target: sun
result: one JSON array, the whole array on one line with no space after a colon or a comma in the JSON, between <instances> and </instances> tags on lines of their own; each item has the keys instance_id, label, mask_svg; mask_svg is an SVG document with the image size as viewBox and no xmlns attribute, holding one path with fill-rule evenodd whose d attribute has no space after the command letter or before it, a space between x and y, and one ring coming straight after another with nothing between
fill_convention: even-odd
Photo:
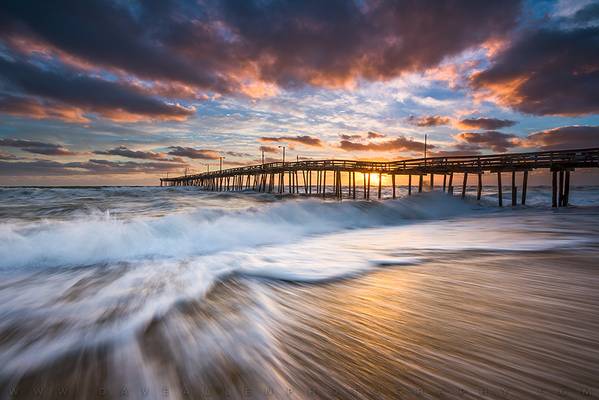
<instances>
[{"instance_id":1,"label":"sun","mask_svg":"<svg viewBox=\"0 0 599 400\"><path fill-rule=\"evenodd\" d=\"M379 179L379 175L374 173L370 174L370 179L371 185L378 185ZM368 179L368 176L365 178Z\"/></svg>"}]
</instances>

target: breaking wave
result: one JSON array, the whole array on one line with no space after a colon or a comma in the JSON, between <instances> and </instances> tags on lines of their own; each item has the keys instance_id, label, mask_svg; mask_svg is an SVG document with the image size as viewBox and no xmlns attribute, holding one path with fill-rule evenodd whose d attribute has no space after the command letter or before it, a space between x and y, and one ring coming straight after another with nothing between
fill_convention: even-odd
<instances>
[{"instance_id":1,"label":"breaking wave","mask_svg":"<svg viewBox=\"0 0 599 400\"><path fill-rule=\"evenodd\" d=\"M426 194L419 197L382 202L322 202L318 200L290 200L236 210L205 208L158 217L137 217L129 218L115 217L109 212L91 212L69 220L47 220L0 224L0 268L71 266L89 265L106 262L130 261L142 258L181 258L208 254L220 251L264 245L290 242L303 237L351 229L395 225L422 220L438 219L471 212L484 211L483 207L448 198L439 194Z\"/></svg>"}]
</instances>

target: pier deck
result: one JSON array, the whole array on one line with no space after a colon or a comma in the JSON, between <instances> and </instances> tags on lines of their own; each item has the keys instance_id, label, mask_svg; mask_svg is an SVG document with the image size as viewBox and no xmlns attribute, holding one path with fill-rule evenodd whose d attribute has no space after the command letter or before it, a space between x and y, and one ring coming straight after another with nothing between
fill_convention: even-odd
<instances>
[{"instance_id":1,"label":"pier deck","mask_svg":"<svg viewBox=\"0 0 599 400\"><path fill-rule=\"evenodd\" d=\"M491 155L438 157L400 160L387 162L344 160L311 160L292 162L278 162L226 169L210 172L159 179L161 186L199 186L207 190L220 191L235 191L251 189L262 192L284 193L329 196L343 198L342 174L347 172L348 182L347 197L355 199L357 195L356 182L356 173L363 173L362 198L370 199L370 174L379 174L377 197L381 198L382 175L392 176L393 197L396 197L396 176L408 176L408 193L412 194L412 177L418 177L417 190L421 193L423 185L423 176L430 174L430 185L433 186L435 174L443 177L443 191L454 192L454 174L462 174L461 196L465 198L469 175L477 175L477 199L480 199L482 191L482 175L489 173L497 174L498 196L499 205L503 206L502 186L501 177L503 173L511 173L512 205L517 205L516 173L523 173L521 199L521 204L525 204L528 178L528 172L537 169L546 169L551 172L552 194L552 205L556 207L568 205L570 182L570 174L577 168L599 168L599 148L521 153L510 153ZM332 174L333 191L327 194L327 176Z\"/></svg>"}]
</instances>

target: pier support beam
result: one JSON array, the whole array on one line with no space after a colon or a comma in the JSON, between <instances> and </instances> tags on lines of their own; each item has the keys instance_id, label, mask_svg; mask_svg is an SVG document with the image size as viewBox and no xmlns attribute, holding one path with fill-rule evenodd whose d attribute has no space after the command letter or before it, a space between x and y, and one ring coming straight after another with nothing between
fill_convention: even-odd
<instances>
[{"instance_id":1,"label":"pier support beam","mask_svg":"<svg viewBox=\"0 0 599 400\"><path fill-rule=\"evenodd\" d=\"M501 177L501 172L497 172L498 186L498 204L501 208L503 205L502 184Z\"/></svg>"},{"instance_id":2,"label":"pier support beam","mask_svg":"<svg viewBox=\"0 0 599 400\"><path fill-rule=\"evenodd\" d=\"M430 186L432 192L434 189L434 175L432 172L430 175Z\"/></svg>"},{"instance_id":3,"label":"pier support beam","mask_svg":"<svg viewBox=\"0 0 599 400\"><path fill-rule=\"evenodd\" d=\"M512 171L512 177L511 181L512 185L511 189L512 205L511 203L512 207L513 207L517 205L517 196L516 177L516 172L514 171Z\"/></svg>"},{"instance_id":4,"label":"pier support beam","mask_svg":"<svg viewBox=\"0 0 599 400\"><path fill-rule=\"evenodd\" d=\"M395 174L392 174L392 196L394 200L396 197L396 189Z\"/></svg>"},{"instance_id":5,"label":"pier support beam","mask_svg":"<svg viewBox=\"0 0 599 400\"><path fill-rule=\"evenodd\" d=\"M468 173L466 172L465 171L463 178L462 194L461 195L462 198L465 198L466 194L466 190L467 184Z\"/></svg>"},{"instance_id":6,"label":"pier support beam","mask_svg":"<svg viewBox=\"0 0 599 400\"><path fill-rule=\"evenodd\" d=\"M561 207L563 206L564 188L564 170L560 170L559 173L559 184L558 189L559 187L558 196L558 206Z\"/></svg>"},{"instance_id":7,"label":"pier support beam","mask_svg":"<svg viewBox=\"0 0 599 400\"><path fill-rule=\"evenodd\" d=\"M423 175L421 174L419 175L419 179L418 192L420 193L422 192L423 182Z\"/></svg>"},{"instance_id":8,"label":"pier support beam","mask_svg":"<svg viewBox=\"0 0 599 400\"><path fill-rule=\"evenodd\" d=\"M320 194L321 192L322 175L320 170L319 169L316 173L317 175L317 179L316 194Z\"/></svg>"},{"instance_id":9,"label":"pier support beam","mask_svg":"<svg viewBox=\"0 0 599 400\"><path fill-rule=\"evenodd\" d=\"M480 171L478 174L477 197L477 201L481 199L482 191L482 174Z\"/></svg>"},{"instance_id":10,"label":"pier support beam","mask_svg":"<svg viewBox=\"0 0 599 400\"><path fill-rule=\"evenodd\" d=\"M408 195L411 196L412 192L412 175L410 175L412 174L408 175Z\"/></svg>"},{"instance_id":11,"label":"pier support beam","mask_svg":"<svg viewBox=\"0 0 599 400\"><path fill-rule=\"evenodd\" d=\"M378 188L378 197L379 201L381 199L382 189L382 173L379 173Z\"/></svg>"},{"instance_id":12,"label":"pier support beam","mask_svg":"<svg viewBox=\"0 0 599 400\"><path fill-rule=\"evenodd\" d=\"M523 179L522 186L523 184L522 190L521 205L525 205L526 203L527 186L528 176L528 172L526 169L523 173Z\"/></svg>"},{"instance_id":13,"label":"pier support beam","mask_svg":"<svg viewBox=\"0 0 599 400\"><path fill-rule=\"evenodd\" d=\"M570 179L570 171L566 169L565 176L564 193L563 202L563 206L566 207L568 206L569 202Z\"/></svg>"},{"instance_id":14,"label":"pier support beam","mask_svg":"<svg viewBox=\"0 0 599 400\"><path fill-rule=\"evenodd\" d=\"M368 177L367 188L366 197L369 201L370 197L370 189L371 175L372 174L368 173Z\"/></svg>"},{"instance_id":15,"label":"pier support beam","mask_svg":"<svg viewBox=\"0 0 599 400\"><path fill-rule=\"evenodd\" d=\"M448 191L449 194L453 195L453 172L451 172L449 176Z\"/></svg>"},{"instance_id":16,"label":"pier support beam","mask_svg":"<svg viewBox=\"0 0 599 400\"><path fill-rule=\"evenodd\" d=\"M557 201L557 171L552 171L552 207L556 208L558 206Z\"/></svg>"},{"instance_id":17,"label":"pier support beam","mask_svg":"<svg viewBox=\"0 0 599 400\"><path fill-rule=\"evenodd\" d=\"M448 174L443 174L443 192L447 192L446 191L447 175Z\"/></svg>"}]
</instances>

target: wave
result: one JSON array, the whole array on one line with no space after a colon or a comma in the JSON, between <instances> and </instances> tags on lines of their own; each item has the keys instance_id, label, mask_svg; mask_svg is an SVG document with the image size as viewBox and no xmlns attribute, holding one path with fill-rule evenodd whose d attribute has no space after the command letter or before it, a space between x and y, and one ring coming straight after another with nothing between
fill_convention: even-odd
<instances>
[{"instance_id":1,"label":"wave","mask_svg":"<svg viewBox=\"0 0 599 400\"><path fill-rule=\"evenodd\" d=\"M189 212L156 217L117 218L108 212L91 212L70 220L47 220L24 223L0 223L0 269L28 267L78 266L101 263L137 260L141 258L183 258L239 248L245 248L269 244L286 243L307 236L351 229L401 224L412 221L436 219L483 210L483 207L437 194L424 194L417 197L381 202L324 202L317 200L293 200L257 205L241 210L230 210L214 208L199 208Z\"/></svg>"},{"instance_id":2,"label":"wave","mask_svg":"<svg viewBox=\"0 0 599 400\"><path fill-rule=\"evenodd\" d=\"M68 219L0 224L0 337L8 338L0 344L0 376L21 373L70 353L127 340L185 304L220 300L214 287L232 284L232 277L251 277L247 283L252 299L261 298L262 279L299 283L327 282L364 274L376 269L398 266L410 267L436 259L450 265L469 256L462 250L491 251L551 250L596 237L596 223L597 209L589 215L564 218L565 228L550 217L560 217L561 213L537 213L533 210L511 213L509 207L501 210L437 193L426 193L414 197L382 202L325 202L307 199L290 199L274 202L259 200L242 209L224 209L238 204L238 200L220 203L219 207L197 207L193 210L159 217L120 218L106 212L92 212ZM248 319L262 310L247 310ZM226 331L219 331L218 340L226 336Z\"/></svg>"}]
</instances>

